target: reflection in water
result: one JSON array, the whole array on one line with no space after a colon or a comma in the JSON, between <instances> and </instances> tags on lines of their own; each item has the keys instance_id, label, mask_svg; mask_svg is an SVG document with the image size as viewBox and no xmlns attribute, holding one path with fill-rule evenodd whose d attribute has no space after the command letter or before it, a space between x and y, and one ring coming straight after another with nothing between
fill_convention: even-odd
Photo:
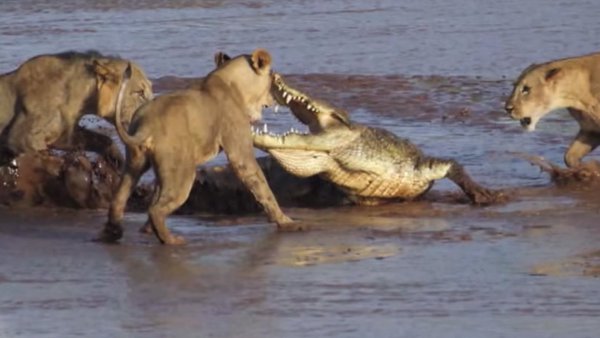
<instances>
[{"instance_id":1,"label":"reflection in water","mask_svg":"<svg viewBox=\"0 0 600 338\"><path fill-rule=\"evenodd\" d=\"M227 336L235 337L242 336L246 327L251 327L253 323L243 316L236 317L235 313L239 307L252 306L266 302L269 285L263 266L275 250L279 242L279 237L270 232L251 235L254 241L242 246L231 247L232 253L221 255L227 259L227 264L223 266L222 261L213 261L210 245L200 247L192 245L176 248L156 246L145 247L124 245L120 246L105 246L108 255L125 278L126 292L121 300L130 311L129 315L121 318L121 326L131 333L158 332L168 332L176 336L180 332L185 334L198 324L223 315L229 316L228 322L214 321L212 327ZM235 234L233 241L240 240L239 234ZM218 246L225 243L212 243Z\"/></svg>"},{"instance_id":2,"label":"reflection in water","mask_svg":"<svg viewBox=\"0 0 600 338\"><path fill-rule=\"evenodd\" d=\"M531 273L535 275L542 276L581 276L600 277L600 251L590 252L581 254L558 261L549 262L545 262L537 265L532 268Z\"/></svg>"},{"instance_id":3,"label":"reflection in water","mask_svg":"<svg viewBox=\"0 0 600 338\"><path fill-rule=\"evenodd\" d=\"M306 266L320 264L333 264L345 262L349 262L367 259L381 259L399 254L402 250L393 244L375 245L365 245L361 243L355 244L347 244L331 245L331 242L326 245L321 246L315 245L302 245L295 247L287 247L279 252L276 263L286 266Z\"/></svg>"}]
</instances>

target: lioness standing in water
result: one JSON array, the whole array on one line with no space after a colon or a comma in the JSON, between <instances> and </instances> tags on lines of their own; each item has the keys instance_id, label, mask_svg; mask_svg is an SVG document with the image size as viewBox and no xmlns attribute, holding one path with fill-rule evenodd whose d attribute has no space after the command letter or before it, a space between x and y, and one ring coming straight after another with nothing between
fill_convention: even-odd
<instances>
[{"instance_id":1,"label":"lioness standing in water","mask_svg":"<svg viewBox=\"0 0 600 338\"><path fill-rule=\"evenodd\" d=\"M579 123L580 129L564 156L564 160L567 166L572 168L582 165L581 159L600 144L600 53L596 53L577 57L567 58L530 66L523 71L514 85L511 95L506 103L505 108L512 118L520 120L521 125L529 131L535 130L536 125L543 116L554 110L566 108L574 119Z\"/></svg>"},{"instance_id":2,"label":"lioness standing in water","mask_svg":"<svg viewBox=\"0 0 600 338\"><path fill-rule=\"evenodd\" d=\"M293 222L281 210L255 158L251 130L251 123L261 118L262 107L273 105L274 100L270 92L272 79L271 72L271 56L266 50L258 49L250 55L241 55L226 62L205 77L200 85L192 89L182 90L159 96L136 111L128 133L120 123L120 103L117 101L117 131L126 146L127 153L126 164L120 185L110 206L108 221L98 240L113 242L119 240L123 233L121 223L125 207L132 189L137 183L141 175L152 166L156 177L156 187L149 211L148 223L162 244L183 244L185 239L170 233L165 224L166 217L183 204L188 197L196 175L196 167L215 157L221 150L225 152L234 171L265 210L270 220L282 226Z\"/></svg>"},{"instance_id":3,"label":"lioness standing in water","mask_svg":"<svg viewBox=\"0 0 600 338\"><path fill-rule=\"evenodd\" d=\"M26 61L14 71L0 75L0 166L6 164L19 154L27 152L38 152L51 147L64 150L81 149L97 152L117 162L122 162L122 156L118 148L108 136L80 127L78 123L84 114L94 114L114 124L115 104L124 71L128 64L132 63L132 76L123 100L123 110L124 120L128 122L133 112L142 104L152 98L152 86L141 68L127 60L103 55L95 51L84 52L69 52L36 56Z\"/></svg>"}]
</instances>

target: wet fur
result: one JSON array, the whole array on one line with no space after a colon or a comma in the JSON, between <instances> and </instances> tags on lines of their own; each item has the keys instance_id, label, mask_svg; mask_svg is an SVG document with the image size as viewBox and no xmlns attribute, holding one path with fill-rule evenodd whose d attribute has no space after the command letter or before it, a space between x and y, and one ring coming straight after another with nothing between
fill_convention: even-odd
<instances>
[{"instance_id":1,"label":"wet fur","mask_svg":"<svg viewBox=\"0 0 600 338\"><path fill-rule=\"evenodd\" d=\"M215 157L221 150L225 152L233 170L262 206L271 220L283 225L292 222L280 209L255 158L250 129L251 120L259 117L263 106L273 104L269 91L271 84L270 66L271 58L267 51L259 49L251 55L243 55L225 61L194 88L172 92L158 97L137 111L128 131L118 122L117 131L126 146L126 163L120 185L110 206L108 223L98 239L105 241L116 241L122 237L121 223L127 200L142 174L152 167L156 176L156 190L148 212L149 218L144 230L152 229L162 244L183 244L183 238L170 233L165 224L165 218L183 204L188 197L196 174L196 167ZM117 119L119 122L119 112L117 108Z\"/></svg>"},{"instance_id":2,"label":"wet fur","mask_svg":"<svg viewBox=\"0 0 600 338\"><path fill-rule=\"evenodd\" d=\"M18 69L0 76L0 165L5 165L21 153L42 151L51 147L64 150L83 149L103 154L117 162L122 161L122 156L116 146L108 136L78 126L79 121L84 114L94 114L113 122L115 103L123 71L129 62L120 58L104 56L97 52L91 51L86 53L72 52L36 56L23 63ZM135 66L127 97L124 101L126 108L125 115L129 118L134 110L152 96L151 83L139 67Z\"/></svg>"}]
</instances>

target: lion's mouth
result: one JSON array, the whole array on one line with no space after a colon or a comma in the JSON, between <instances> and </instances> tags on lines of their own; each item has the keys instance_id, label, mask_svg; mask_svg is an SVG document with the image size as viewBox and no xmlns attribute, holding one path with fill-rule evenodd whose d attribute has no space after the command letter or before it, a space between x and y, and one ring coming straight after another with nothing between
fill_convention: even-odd
<instances>
[{"instance_id":1,"label":"lion's mouth","mask_svg":"<svg viewBox=\"0 0 600 338\"><path fill-rule=\"evenodd\" d=\"M532 119L530 117L526 117L519 120L522 127L529 127L530 123L531 125Z\"/></svg>"}]
</instances>

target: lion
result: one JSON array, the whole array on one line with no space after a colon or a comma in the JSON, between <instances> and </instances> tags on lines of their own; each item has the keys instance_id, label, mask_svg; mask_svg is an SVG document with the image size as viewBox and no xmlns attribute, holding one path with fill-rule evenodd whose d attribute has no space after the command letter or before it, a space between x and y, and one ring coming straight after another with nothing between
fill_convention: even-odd
<instances>
[{"instance_id":1,"label":"lion","mask_svg":"<svg viewBox=\"0 0 600 338\"><path fill-rule=\"evenodd\" d=\"M167 229L164 219L187 200L196 175L196 167L208 161L224 150L233 170L267 213L269 220L277 223L280 228L293 224L292 220L282 212L255 158L250 124L260 119L262 107L273 105L274 100L270 92L272 79L270 54L265 49L257 49L250 55L240 55L227 61L207 75L200 85L159 96L137 110L127 132L120 122L120 105L117 101L116 130L126 146L126 161L120 184L110 205L107 222L96 240L107 242L116 242L124 235L121 223L128 198L143 173L152 167L156 177L156 187L148 213L148 220L143 229L150 227L161 244L184 244L183 236L174 235ZM126 88L126 80L121 87Z\"/></svg>"},{"instance_id":2,"label":"lion","mask_svg":"<svg viewBox=\"0 0 600 338\"><path fill-rule=\"evenodd\" d=\"M506 112L514 119L519 120L524 129L532 132L541 118L552 111L563 108L567 109L572 117L579 123L580 128L575 138L564 155L564 161L568 168L582 167L582 158L595 149L600 143L600 52L581 56L561 59L527 67L521 74L514 85L512 92L505 105Z\"/></svg>"},{"instance_id":3,"label":"lion","mask_svg":"<svg viewBox=\"0 0 600 338\"><path fill-rule=\"evenodd\" d=\"M114 124L115 118L115 104L123 72L128 64L132 64L132 77L123 101L123 120L129 121L134 111L141 105L153 97L152 85L141 68L131 61L111 56L105 56L96 51L80 52L69 51L57 54L49 54L36 56L24 62L14 71L0 75L0 165L6 165L21 153L39 153L51 148L66 150L82 149L95 152L105 156L118 164L124 160L119 150L110 137L81 127L78 123L84 114L94 114Z\"/></svg>"}]
</instances>

